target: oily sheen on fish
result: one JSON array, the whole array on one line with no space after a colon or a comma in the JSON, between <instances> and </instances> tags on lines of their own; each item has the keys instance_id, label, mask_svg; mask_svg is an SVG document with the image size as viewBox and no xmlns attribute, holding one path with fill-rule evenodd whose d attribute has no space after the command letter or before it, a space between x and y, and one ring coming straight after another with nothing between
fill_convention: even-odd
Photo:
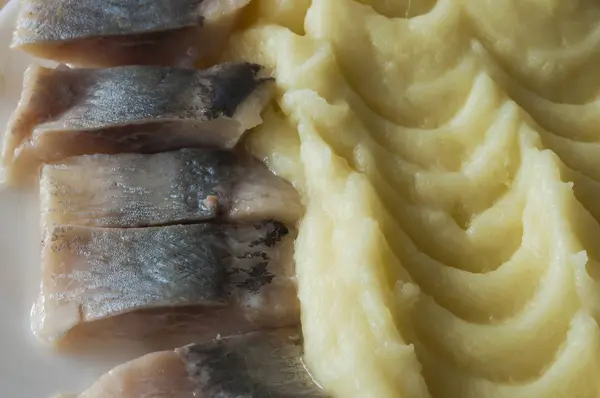
<instances>
[{"instance_id":1,"label":"oily sheen on fish","mask_svg":"<svg viewBox=\"0 0 600 398\"><path fill-rule=\"evenodd\" d=\"M177 322L169 315L174 307L184 319L189 313L205 334L212 335L258 329L262 327L283 326L298 323L298 306L294 281L293 248L293 235L284 224L272 220L251 224L201 224L127 229L74 226L52 226L45 233L42 250L42 281L41 294L32 314L32 325L37 337L47 342L60 343L71 331L83 326L84 334L94 334L95 325L105 334L134 339L166 329L177 329ZM100 321L121 316L113 330ZM144 313L129 320L122 319L137 310ZM218 318L210 314L212 310L220 312ZM207 321L202 325L202 313L206 313Z\"/></svg>"},{"instance_id":2,"label":"oily sheen on fish","mask_svg":"<svg viewBox=\"0 0 600 398\"><path fill-rule=\"evenodd\" d=\"M258 332L224 338L201 344L192 344L173 350L152 353L116 367L96 381L87 391L73 398L102 398L109 397L132 398L144 397L165 398L247 398L296 398L323 397L327 396L309 374L302 361L302 343L300 331L294 328L284 328L278 330Z\"/></svg>"},{"instance_id":3,"label":"oily sheen on fish","mask_svg":"<svg viewBox=\"0 0 600 398\"><path fill-rule=\"evenodd\" d=\"M126 65L192 65L196 60L214 59L224 46L238 14L250 0L169 0L112 0L108 2L89 0L23 0L18 18L12 46L23 50L37 57L63 63L89 67L104 67Z\"/></svg>"},{"instance_id":4,"label":"oily sheen on fish","mask_svg":"<svg viewBox=\"0 0 600 398\"><path fill-rule=\"evenodd\" d=\"M290 184L270 172L262 163L226 150L214 150L197 148L150 154L89 155L70 158L59 163L46 165L42 168L40 187L42 221L47 224L68 224L123 228L164 225L214 220L227 220L232 222L259 221L265 219L274 219L293 224L301 217L302 208L297 192Z\"/></svg>"},{"instance_id":5,"label":"oily sheen on fish","mask_svg":"<svg viewBox=\"0 0 600 398\"><path fill-rule=\"evenodd\" d=\"M205 146L227 148L233 147L247 130L262 123L260 113L271 97L272 79L266 76L262 66L248 63L226 63L204 70L196 70L149 66L132 66L102 69L50 69L33 65L26 73L22 98L9 123L2 154L6 175L9 182L21 181L25 176L33 174L41 163L58 161L67 157L86 154L105 153L111 154L127 152L150 153L184 148Z\"/></svg>"}]
</instances>

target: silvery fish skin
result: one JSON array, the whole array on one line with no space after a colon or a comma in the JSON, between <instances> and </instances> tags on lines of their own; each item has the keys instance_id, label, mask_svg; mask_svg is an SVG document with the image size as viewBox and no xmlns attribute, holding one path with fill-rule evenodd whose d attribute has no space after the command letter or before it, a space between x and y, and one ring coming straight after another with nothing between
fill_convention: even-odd
<instances>
[{"instance_id":1,"label":"silvery fish skin","mask_svg":"<svg viewBox=\"0 0 600 398\"><path fill-rule=\"evenodd\" d=\"M142 316L132 316L133 321L118 320L123 327L122 332L102 330L107 333L130 339L143 338L136 329L143 334L160 333L161 329L176 329L172 310L177 307L181 314L189 313L188 319L200 319L206 314L205 324L200 326L206 335L226 334L275 326L285 326L299 322L298 304L296 295L293 258L293 235L284 224L273 221L263 221L255 224L203 224L142 228L120 229L73 226L53 226L45 234L42 249L42 281L41 294L32 311L32 327L39 340L58 344L72 331L85 325L84 332L94 334L94 327L105 328L101 320L142 312ZM145 319L157 319L134 326L127 322L136 322ZM214 309L221 317L210 315Z\"/></svg>"},{"instance_id":2,"label":"silvery fish skin","mask_svg":"<svg viewBox=\"0 0 600 398\"><path fill-rule=\"evenodd\" d=\"M89 67L105 67L125 65L192 65L195 60L215 59L226 42L237 16L250 0L142 0L112 0L108 2L89 0L22 0L12 45L37 57L73 65Z\"/></svg>"},{"instance_id":3,"label":"silvery fish skin","mask_svg":"<svg viewBox=\"0 0 600 398\"><path fill-rule=\"evenodd\" d=\"M259 332L225 338L202 344L193 344L170 351L155 352L118 366L103 376L77 398L105 398L109 397L130 398L148 397L161 398L295 398L326 397L325 393L313 379L302 362L302 341L300 331L295 328L285 328L277 330Z\"/></svg>"},{"instance_id":4,"label":"silvery fish skin","mask_svg":"<svg viewBox=\"0 0 600 398\"><path fill-rule=\"evenodd\" d=\"M226 63L202 70L147 66L131 66L103 69L83 69L30 67L26 73L22 98L9 123L2 154L3 162L9 182L18 182L25 176L34 174L41 163L56 162L68 157L96 153L111 154L128 152L152 153L191 147L204 147L233 148L245 132L263 122L260 113L271 97L273 79L267 76L261 66L248 63Z\"/></svg>"},{"instance_id":5,"label":"silvery fish skin","mask_svg":"<svg viewBox=\"0 0 600 398\"><path fill-rule=\"evenodd\" d=\"M150 154L88 155L70 158L59 163L44 165L40 180L41 214L43 226L58 224L68 224L118 228L153 226L216 220L235 222L274 219L293 224L301 217L302 209L299 197L293 186L270 172L262 163L227 150L215 150L198 148Z\"/></svg>"}]
</instances>

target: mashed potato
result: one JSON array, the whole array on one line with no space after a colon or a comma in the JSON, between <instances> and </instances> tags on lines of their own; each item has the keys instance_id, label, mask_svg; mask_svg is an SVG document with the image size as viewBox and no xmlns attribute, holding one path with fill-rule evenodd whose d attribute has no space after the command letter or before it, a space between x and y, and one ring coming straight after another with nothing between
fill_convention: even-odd
<instances>
[{"instance_id":1,"label":"mashed potato","mask_svg":"<svg viewBox=\"0 0 600 398\"><path fill-rule=\"evenodd\" d=\"M274 67L279 88L276 102L265 116L265 123L249 138L248 147L278 173L291 181L305 194L307 209L297 244L297 263L307 364L332 396L365 398L598 397L600 393L600 237L600 72L600 4L595 0L312 0L255 0L245 17L242 30L231 40L227 59L248 59Z\"/></svg>"}]
</instances>

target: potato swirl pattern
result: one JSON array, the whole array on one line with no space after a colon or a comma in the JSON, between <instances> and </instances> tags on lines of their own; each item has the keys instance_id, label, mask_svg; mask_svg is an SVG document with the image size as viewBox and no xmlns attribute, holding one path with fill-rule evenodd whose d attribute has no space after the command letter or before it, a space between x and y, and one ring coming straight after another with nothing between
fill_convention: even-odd
<instances>
[{"instance_id":1,"label":"potato swirl pattern","mask_svg":"<svg viewBox=\"0 0 600 398\"><path fill-rule=\"evenodd\" d=\"M475 0L255 0L245 16L244 28L233 37L225 58L250 60L274 68L279 88L277 99L246 145L304 193L308 207L295 245L307 362L318 380L335 397L529 398L600 397L600 200L600 75L595 71L600 60L600 3L594 0L510 0L499 2Z\"/></svg>"}]
</instances>

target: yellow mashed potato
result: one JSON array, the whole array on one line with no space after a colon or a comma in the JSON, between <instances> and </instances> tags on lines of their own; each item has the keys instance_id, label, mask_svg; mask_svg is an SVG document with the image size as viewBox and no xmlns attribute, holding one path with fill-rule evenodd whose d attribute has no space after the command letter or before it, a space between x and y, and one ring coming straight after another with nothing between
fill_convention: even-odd
<instances>
[{"instance_id":1,"label":"yellow mashed potato","mask_svg":"<svg viewBox=\"0 0 600 398\"><path fill-rule=\"evenodd\" d=\"M241 29L232 39L225 58L251 60L273 67L279 86L276 102L265 114L265 122L250 138L247 146L276 172L292 181L304 195L308 209L300 227L296 256L307 362L318 381L335 397L380 398L493 398L598 397L600 393L600 162L600 2L594 0L255 0L246 13Z\"/></svg>"}]
</instances>

